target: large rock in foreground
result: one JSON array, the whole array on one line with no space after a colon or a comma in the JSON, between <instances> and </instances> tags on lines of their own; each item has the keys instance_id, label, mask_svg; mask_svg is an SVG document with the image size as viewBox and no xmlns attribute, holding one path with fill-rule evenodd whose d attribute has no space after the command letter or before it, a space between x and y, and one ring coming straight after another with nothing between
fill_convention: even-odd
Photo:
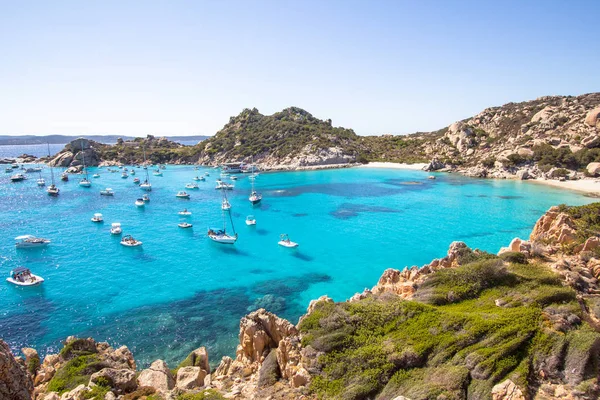
<instances>
[{"instance_id":1,"label":"large rock in foreground","mask_svg":"<svg viewBox=\"0 0 600 400\"><path fill-rule=\"evenodd\" d=\"M24 365L18 363L12 354L8 345L0 339L0 399L13 400L30 400L33 389L33 383L31 378L28 374Z\"/></svg>"}]
</instances>

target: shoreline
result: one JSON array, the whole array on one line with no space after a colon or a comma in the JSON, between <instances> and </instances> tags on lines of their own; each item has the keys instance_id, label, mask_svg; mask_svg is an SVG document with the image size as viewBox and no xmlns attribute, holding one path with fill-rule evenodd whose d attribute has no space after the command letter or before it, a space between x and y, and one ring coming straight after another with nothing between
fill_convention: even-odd
<instances>
[{"instance_id":1,"label":"shoreline","mask_svg":"<svg viewBox=\"0 0 600 400\"><path fill-rule=\"evenodd\" d=\"M395 169L418 170L422 170L430 164L428 163L406 163L384 162L369 162L368 164L364 164L357 166L360 168L380 168Z\"/></svg>"},{"instance_id":2,"label":"shoreline","mask_svg":"<svg viewBox=\"0 0 600 400\"><path fill-rule=\"evenodd\" d=\"M528 182L550 186L566 190L576 191L582 193L596 195L592 197L600 197L600 179L586 179L563 181L539 178L527 180L523 182Z\"/></svg>"}]
</instances>

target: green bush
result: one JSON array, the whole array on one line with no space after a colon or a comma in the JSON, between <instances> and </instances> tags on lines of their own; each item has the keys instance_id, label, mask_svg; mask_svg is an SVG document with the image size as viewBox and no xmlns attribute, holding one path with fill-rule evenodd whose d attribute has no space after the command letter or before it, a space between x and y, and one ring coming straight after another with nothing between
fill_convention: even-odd
<instances>
[{"instance_id":1,"label":"green bush","mask_svg":"<svg viewBox=\"0 0 600 400\"><path fill-rule=\"evenodd\" d=\"M100 361L97 355L93 354L94 355L80 355L68 361L67 363L57 370L55 374L48 384L48 391L53 391L61 393L71 390L81 384L87 384L91 375L106 366L103 362Z\"/></svg>"},{"instance_id":2,"label":"green bush","mask_svg":"<svg viewBox=\"0 0 600 400\"><path fill-rule=\"evenodd\" d=\"M482 163L483 166L490 169L495 167L496 158L494 157L488 157L488 158L483 160Z\"/></svg>"},{"instance_id":3,"label":"green bush","mask_svg":"<svg viewBox=\"0 0 600 400\"><path fill-rule=\"evenodd\" d=\"M558 168L551 172L551 177L556 178L560 177L564 177L568 176L569 172L569 171L563 168Z\"/></svg>"},{"instance_id":4,"label":"green bush","mask_svg":"<svg viewBox=\"0 0 600 400\"><path fill-rule=\"evenodd\" d=\"M510 251L512 252L507 252L503 253L499 256L502 260L507 262L521 264L526 264L528 263L527 258L523 253L518 252L514 252Z\"/></svg>"},{"instance_id":5,"label":"green bush","mask_svg":"<svg viewBox=\"0 0 600 400\"><path fill-rule=\"evenodd\" d=\"M213 389L208 389L198 393L188 393L177 396L177 400L224 400L225 398L220 393Z\"/></svg>"}]
</instances>

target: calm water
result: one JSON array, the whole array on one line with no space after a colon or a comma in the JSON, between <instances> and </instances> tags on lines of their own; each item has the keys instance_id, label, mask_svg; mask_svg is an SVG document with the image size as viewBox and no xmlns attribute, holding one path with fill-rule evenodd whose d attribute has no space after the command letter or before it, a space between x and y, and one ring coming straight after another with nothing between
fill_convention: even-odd
<instances>
[{"instance_id":1,"label":"calm water","mask_svg":"<svg viewBox=\"0 0 600 400\"><path fill-rule=\"evenodd\" d=\"M527 237L536 219L553 204L585 204L593 199L543 186L513 181L478 180L440 173L437 180L428 180L425 172L378 169L355 169L261 174L255 184L265 197L261 205L253 208L247 200L251 183L241 175L230 198L239 241L233 246L215 244L206 237L206 227L221 224L220 195L214 188L218 174L214 172L187 201L174 197L194 175L204 173L189 166L168 166L162 178L152 176L151 202L143 209L136 209L134 202L143 192L128 179L102 169L89 190L78 186L77 176L67 183L59 182L61 197L51 198L32 180L12 184L0 169L0 272L5 276L16 265L26 265L47 280L39 288L19 288L0 281L0 335L16 350L28 345L42 352L55 351L66 336L76 334L129 346L142 366L157 358L166 359L173 368L191 349L207 345L212 363L217 363L222 355L234 355L240 318L249 311L262 306L296 323L311 299L327 294L340 302L367 287L372 287L386 268L421 265L444 255L451 241L462 240L472 247L494 252L516 236ZM15 250L13 238L26 233L51 238L52 244L44 250ZM121 247L119 238L109 235L110 222L122 222L125 234L131 234L144 243L142 248ZM192 211L193 229L180 230L178 211L185 207ZM286 233L301 246L295 250L277 246L280 233ZM104 213L105 224L94 224L89 220L94 212ZM109 186L116 191L114 198L101 197L98 191ZM259 222L256 227L245 226L244 218L253 213ZM141 168L136 176L144 177Z\"/></svg>"}]
</instances>

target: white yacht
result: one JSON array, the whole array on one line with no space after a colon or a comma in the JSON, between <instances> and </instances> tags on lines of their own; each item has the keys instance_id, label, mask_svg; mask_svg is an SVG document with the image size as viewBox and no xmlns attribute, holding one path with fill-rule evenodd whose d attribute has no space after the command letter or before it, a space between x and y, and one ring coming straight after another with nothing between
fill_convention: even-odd
<instances>
[{"instance_id":1,"label":"white yacht","mask_svg":"<svg viewBox=\"0 0 600 400\"><path fill-rule=\"evenodd\" d=\"M138 198L135 202L135 206L138 207L143 207L145 206L145 202L143 198Z\"/></svg>"},{"instance_id":2,"label":"white yacht","mask_svg":"<svg viewBox=\"0 0 600 400\"><path fill-rule=\"evenodd\" d=\"M100 195L105 196L114 196L114 192L112 188L105 188L105 189L100 191Z\"/></svg>"},{"instance_id":3,"label":"white yacht","mask_svg":"<svg viewBox=\"0 0 600 400\"><path fill-rule=\"evenodd\" d=\"M183 191L179 191L176 195L176 197L181 198L189 199L190 197L190 196L187 192Z\"/></svg>"},{"instance_id":4,"label":"white yacht","mask_svg":"<svg viewBox=\"0 0 600 400\"><path fill-rule=\"evenodd\" d=\"M122 232L121 223L117 222L115 222L111 224L111 226L110 233L113 235L120 235Z\"/></svg>"},{"instance_id":5,"label":"white yacht","mask_svg":"<svg viewBox=\"0 0 600 400\"><path fill-rule=\"evenodd\" d=\"M246 218L245 223L246 221L246 225L251 226L255 226L256 224L256 220L254 216L252 215L248 215Z\"/></svg>"},{"instance_id":6,"label":"white yacht","mask_svg":"<svg viewBox=\"0 0 600 400\"><path fill-rule=\"evenodd\" d=\"M91 177L95 178L99 178L100 176L100 175L96 173L97 174L95 174Z\"/></svg>"},{"instance_id":7,"label":"white yacht","mask_svg":"<svg viewBox=\"0 0 600 400\"><path fill-rule=\"evenodd\" d=\"M182 211L178 212L178 215L183 216L191 216L192 214L191 212L186 209L185 209Z\"/></svg>"},{"instance_id":8,"label":"white yacht","mask_svg":"<svg viewBox=\"0 0 600 400\"><path fill-rule=\"evenodd\" d=\"M225 183L219 179L218 181L217 179L217 184L215 188L215 189L220 190L233 190L234 186L233 184L229 184Z\"/></svg>"},{"instance_id":9,"label":"white yacht","mask_svg":"<svg viewBox=\"0 0 600 400\"><path fill-rule=\"evenodd\" d=\"M196 190L200 188L199 187L197 184L193 183L189 183L185 185L185 188L188 189Z\"/></svg>"},{"instance_id":10,"label":"white yacht","mask_svg":"<svg viewBox=\"0 0 600 400\"><path fill-rule=\"evenodd\" d=\"M100 213L95 213L91 219L91 221L96 223L103 222L103 215Z\"/></svg>"},{"instance_id":11,"label":"white yacht","mask_svg":"<svg viewBox=\"0 0 600 400\"><path fill-rule=\"evenodd\" d=\"M38 238L34 236L30 235L22 235L15 238L16 243L15 244L15 248L29 248L42 247L47 245L51 243L51 241L47 239L43 238Z\"/></svg>"},{"instance_id":12,"label":"white yacht","mask_svg":"<svg viewBox=\"0 0 600 400\"><path fill-rule=\"evenodd\" d=\"M5 280L8 282L20 286L35 286L45 281L42 277L32 274L30 270L26 268L22 267L18 267L10 272L10 276Z\"/></svg>"},{"instance_id":13,"label":"white yacht","mask_svg":"<svg viewBox=\"0 0 600 400\"><path fill-rule=\"evenodd\" d=\"M177 225L181 228L190 228L194 226L190 223L184 222L182 222Z\"/></svg>"}]
</instances>

